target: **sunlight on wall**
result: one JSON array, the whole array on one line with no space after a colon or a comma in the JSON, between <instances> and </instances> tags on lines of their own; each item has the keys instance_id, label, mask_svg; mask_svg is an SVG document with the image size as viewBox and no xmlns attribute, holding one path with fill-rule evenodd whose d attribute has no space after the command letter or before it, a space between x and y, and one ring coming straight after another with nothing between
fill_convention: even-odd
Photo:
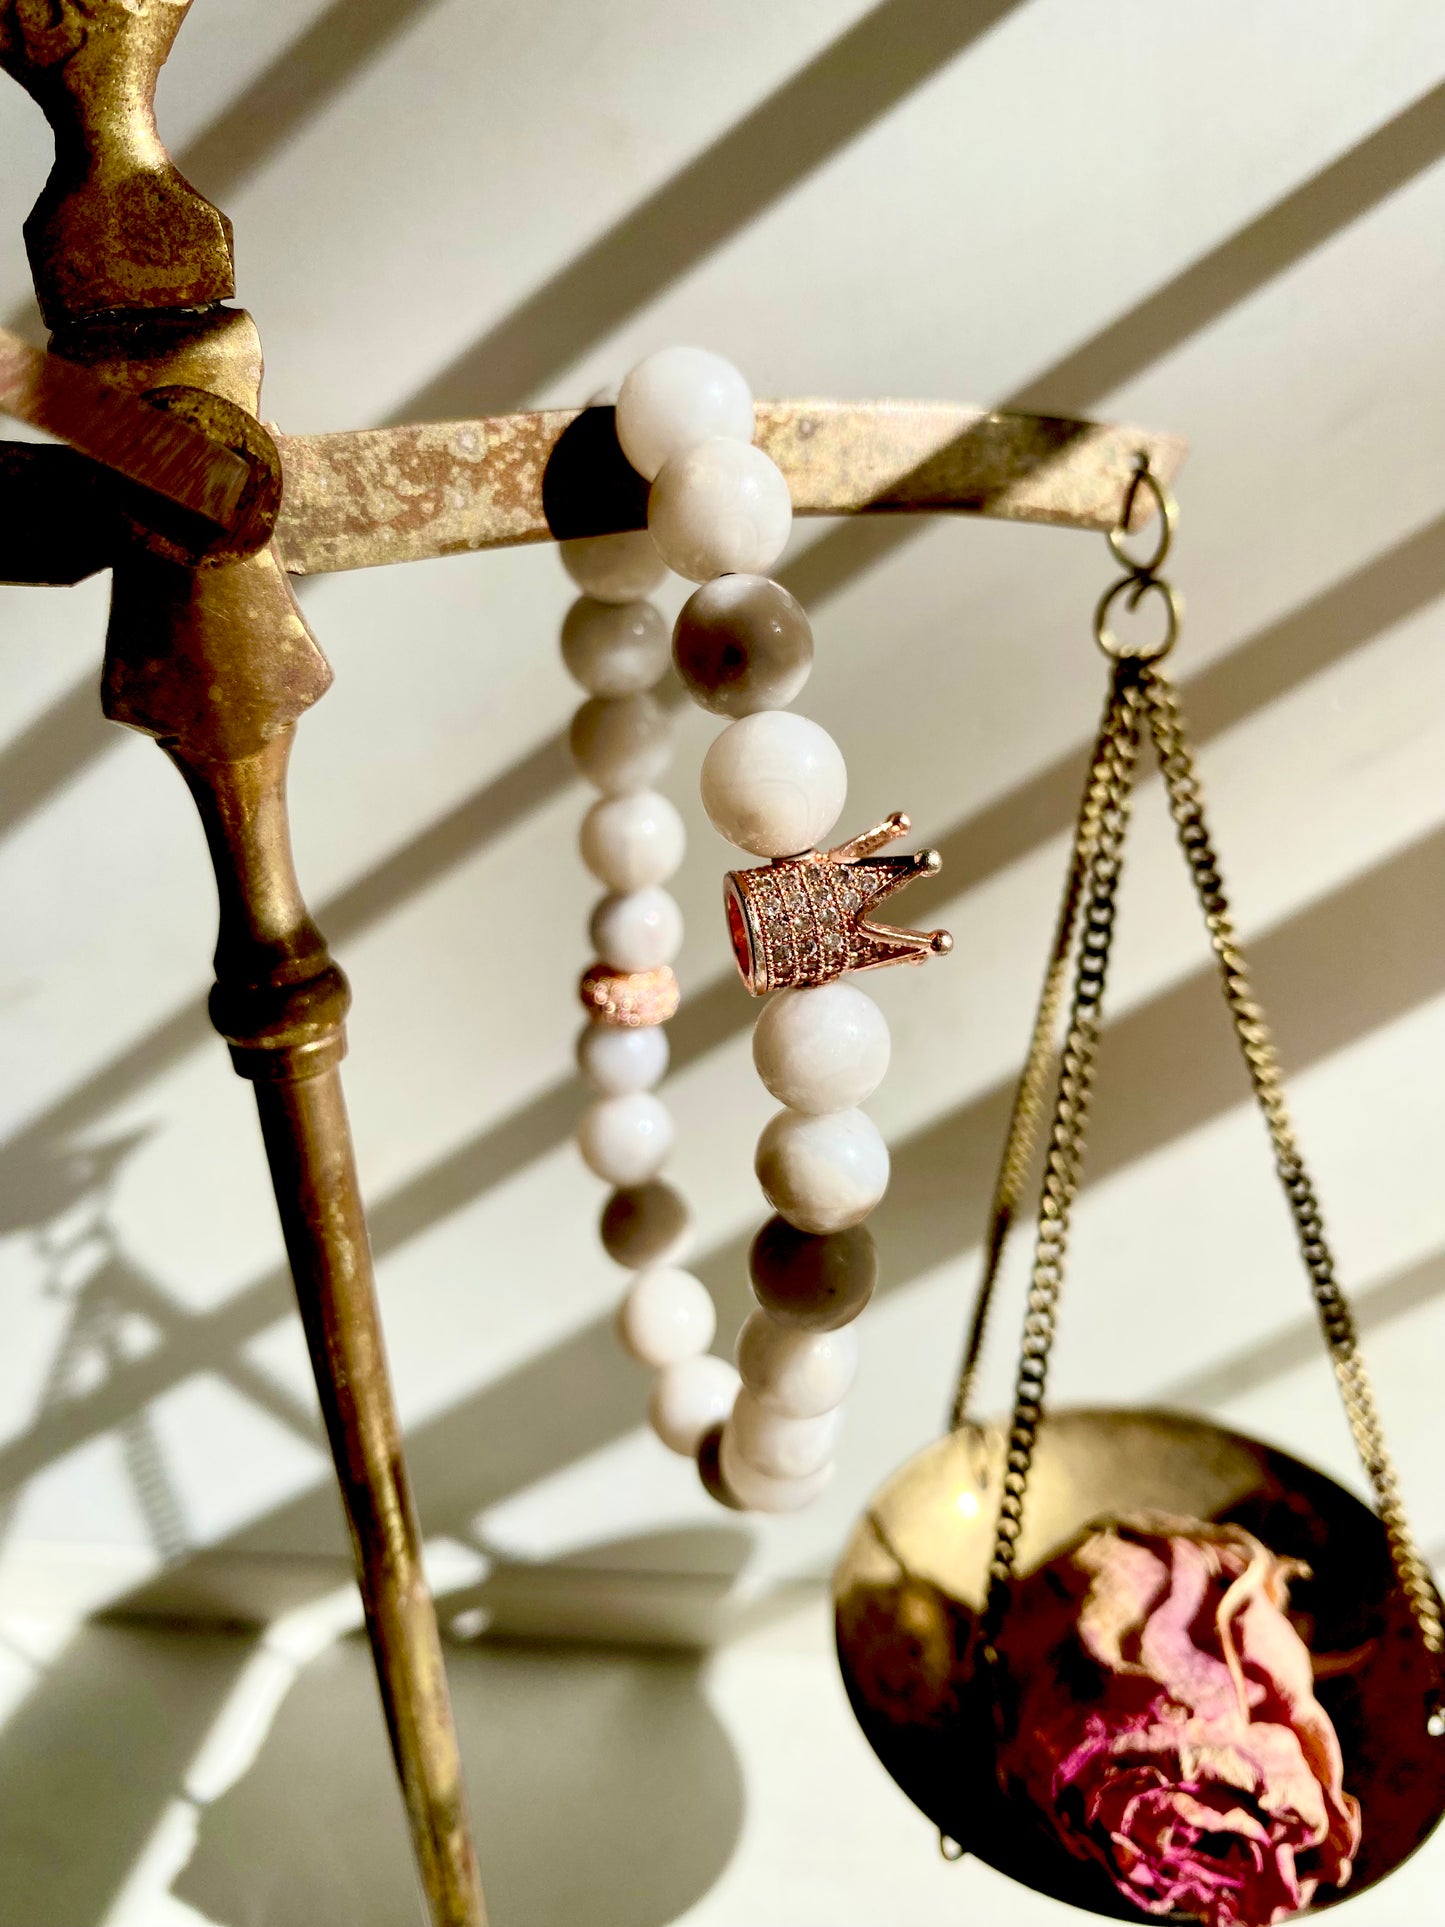
<instances>
[{"instance_id":1,"label":"sunlight on wall","mask_svg":"<svg viewBox=\"0 0 1445 1927\"><path fill-rule=\"evenodd\" d=\"M182 165L235 219L241 287L267 342L266 413L298 431L579 400L661 342L695 338L734 356L762 395L933 395L1140 420L1191 436L1177 574L1190 610L1177 661L1231 882L1424 1542L1445 1550L1436 1364L1445 1340L1445 790L1445 366L1438 349L1445 304L1445 25L1431 0L1280 0L1260 19L1122 0L1106 28L1063 0L942 9L921 0L774 0L739 34L695 10L384 0L366 8L202 0L180 37L159 108ZM299 734L292 795L302 881L357 990L347 1079L413 1476L456 1629L685 1640L742 1634L712 1665L501 1661L479 1642L457 1660L465 1725L493 1694L525 1735L527 1694L655 1693L723 1816L656 1889L657 1921L847 1926L905 1906L884 1862L897 1851L913 1919L945 1918L968 1892L981 1922L1057 1918L928 1861L928 1836L842 1727L823 1634L758 1631L824 1574L865 1494L942 1424L996 1155L1037 982L1101 673L1086 623L1109 568L1103 546L1052 530L966 522L802 528L786 562L818 631L810 707L849 757L848 825L905 807L946 865L909 914L953 927L951 960L878 980L895 1066L873 1109L892 1146L896 1183L876 1222L885 1266L833 1490L801 1520L725 1519L641 1426L645 1386L610 1331L621 1278L596 1245L600 1193L573 1151L575 995L591 889L574 849L584 799L561 745L574 697L556 650L569 585L542 548L308 582L301 596L338 679ZM0 1063L0 1712L0 1811L37 1774L29 1815L77 1756L116 1815L58 1892L78 1923L193 1927L243 1889L228 1843L257 1856L278 1775L322 1777L300 1709L376 1752L360 1642L346 1641L347 1553L250 1104L205 1020L214 904L200 834L173 771L95 712L105 583L66 592L0 588ZM1358 1479L1157 787L1141 790L1058 1376L1060 1394L1197 1402ZM751 1145L765 1116L715 899L728 855L695 800L708 725L689 711L664 785L686 818L684 1010L674 1029L675 1178L696 1209L695 1265L719 1300L721 1350L746 1311L745 1244L760 1215ZM7 87L0 140L0 314L36 332L18 228L49 163L41 117ZM383 1758L353 1768L389 1881L327 1839L318 1864L367 1910L406 1894L407 1867ZM154 1631L75 1624L101 1608L273 1624L263 1637L198 1633L168 1661ZM1024 1265L1016 1252L984 1386L1004 1398ZM1351 1917L1403 1924L1436 1853ZM822 1756L848 1784L835 1823L803 1782ZM523 1908L568 1901L571 1860L541 1897L498 1848ZM571 1797L602 1798L549 1753L544 1768Z\"/></svg>"}]
</instances>

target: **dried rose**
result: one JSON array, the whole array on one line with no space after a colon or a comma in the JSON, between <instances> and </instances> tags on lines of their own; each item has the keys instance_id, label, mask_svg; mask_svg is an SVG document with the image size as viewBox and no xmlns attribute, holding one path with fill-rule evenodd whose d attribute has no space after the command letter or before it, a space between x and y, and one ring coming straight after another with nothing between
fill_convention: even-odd
<instances>
[{"instance_id":1,"label":"dried rose","mask_svg":"<svg viewBox=\"0 0 1445 1927\"><path fill-rule=\"evenodd\" d=\"M1342 1787L1342 1760L1334 1727L1314 1696L1310 1652L1286 1616L1289 1580L1306 1569L1276 1556L1243 1529L1157 1515L1139 1515L1095 1526L1073 1549L1033 1574L1016 1588L999 1645L1017 1698L998 1757L1001 1782L1048 1814L1071 1853L1103 1863L1119 1891L1146 1914L1184 1913L1216 1927L1271 1927L1309 1904L1318 1889L1347 1882L1360 1841L1360 1806Z\"/></svg>"}]
</instances>

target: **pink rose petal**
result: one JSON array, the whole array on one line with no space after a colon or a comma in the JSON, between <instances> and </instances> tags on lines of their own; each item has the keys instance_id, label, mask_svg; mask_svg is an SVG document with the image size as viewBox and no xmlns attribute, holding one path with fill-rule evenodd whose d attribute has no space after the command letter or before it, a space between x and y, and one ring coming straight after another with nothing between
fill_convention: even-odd
<instances>
[{"instance_id":1,"label":"pink rose petal","mask_svg":"<svg viewBox=\"0 0 1445 1927\"><path fill-rule=\"evenodd\" d=\"M1050 1814L1068 1850L1105 1866L1121 1894L1148 1916L1184 1912L1214 1927L1273 1927L1309 1905L1319 1888L1345 1885L1360 1843L1359 1805L1344 1790L1338 1737L1314 1694L1310 1653L1286 1616L1289 1580L1300 1570L1239 1528L1144 1514L1101 1526L1017 1589L1000 1647L1020 1694L1013 1730L999 1751L1000 1780Z\"/></svg>"}]
</instances>

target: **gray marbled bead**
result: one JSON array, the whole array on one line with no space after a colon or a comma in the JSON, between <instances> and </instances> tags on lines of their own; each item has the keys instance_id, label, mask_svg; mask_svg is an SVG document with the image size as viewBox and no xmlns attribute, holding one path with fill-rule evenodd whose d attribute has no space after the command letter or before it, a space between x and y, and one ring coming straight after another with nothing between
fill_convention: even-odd
<instances>
[{"instance_id":1,"label":"gray marbled bead","mask_svg":"<svg viewBox=\"0 0 1445 1927\"><path fill-rule=\"evenodd\" d=\"M865 1224L827 1235L806 1235L777 1215L765 1223L754 1239L749 1258L750 1276L758 1303L776 1323L794 1329L831 1332L849 1323L863 1311L872 1295L877 1280L877 1254L872 1236Z\"/></svg>"},{"instance_id":2,"label":"gray marbled bead","mask_svg":"<svg viewBox=\"0 0 1445 1927\"><path fill-rule=\"evenodd\" d=\"M807 680L813 657L813 638L807 615L795 598L778 583L760 575L729 574L707 582L690 597L677 618L673 640L674 663L695 702L714 713L740 719L761 710L784 708L795 699Z\"/></svg>"},{"instance_id":3,"label":"gray marbled bead","mask_svg":"<svg viewBox=\"0 0 1445 1927\"><path fill-rule=\"evenodd\" d=\"M655 1180L643 1184L619 1188L611 1194L601 1214L600 1237L608 1256L627 1269L642 1270L655 1265L679 1263L691 1239L691 1215L684 1198L666 1181Z\"/></svg>"}]
</instances>

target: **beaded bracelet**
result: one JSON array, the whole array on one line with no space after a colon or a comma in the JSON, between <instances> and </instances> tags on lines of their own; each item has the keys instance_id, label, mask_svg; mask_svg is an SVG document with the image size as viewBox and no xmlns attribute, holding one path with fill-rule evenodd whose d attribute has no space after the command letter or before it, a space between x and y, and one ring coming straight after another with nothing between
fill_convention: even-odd
<instances>
[{"instance_id":1,"label":"beaded bracelet","mask_svg":"<svg viewBox=\"0 0 1445 1927\"><path fill-rule=\"evenodd\" d=\"M879 855L910 826L901 814L827 853L816 848L842 813L847 781L843 757L827 731L788 710L812 669L813 639L805 611L768 575L790 535L792 509L786 479L753 439L753 396L733 366L703 349L671 348L648 357L624 380L616 402L617 437L630 463L649 482L648 531L562 543L563 562L583 593L563 623L563 662L589 695L572 722L571 749L578 771L602 793L583 821L580 846L588 869L608 888L589 924L599 959L581 981L590 1020L578 1043L579 1065L598 1096L579 1121L578 1146L592 1171L615 1187L601 1219L604 1248L636 1275L618 1310L618 1334L632 1356L656 1370L648 1410L654 1431L671 1450L695 1457L712 1496L741 1509L782 1512L805 1506L826 1486L859 1349L853 1324L874 1291L877 1257L865 1221L889 1183L888 1148L860 1105L877 1088L889 1064L890 1038L882 1011L842 974L946 952L948 933L899 930L873 919L875 906L909 879L938 870L937 854ZM657 1176L674 1142L671 1116L655 1092L669 1061L664 1027L680 1001L672 965L682 941L681 912L663 885L683 860L684 828L675 807L651 787L670 757L670 717L652 692L668 668L667 626L648 597L669 568L699 584L674 626L672 660L699 706L729 720L702 763L701 798L713 826L736 847L770 861L725 878L727 930L746 989L768 999L754 1028L753 1057L761 1080L783 1107L761 1133L755 1170L774 1215L754 1238L748 1265L757 1306L738 1335L736 1369L709 1353L717 1312L703 1282L679 1266L689 1230L686 1203Z\"/></svg>"}]
</instances>

